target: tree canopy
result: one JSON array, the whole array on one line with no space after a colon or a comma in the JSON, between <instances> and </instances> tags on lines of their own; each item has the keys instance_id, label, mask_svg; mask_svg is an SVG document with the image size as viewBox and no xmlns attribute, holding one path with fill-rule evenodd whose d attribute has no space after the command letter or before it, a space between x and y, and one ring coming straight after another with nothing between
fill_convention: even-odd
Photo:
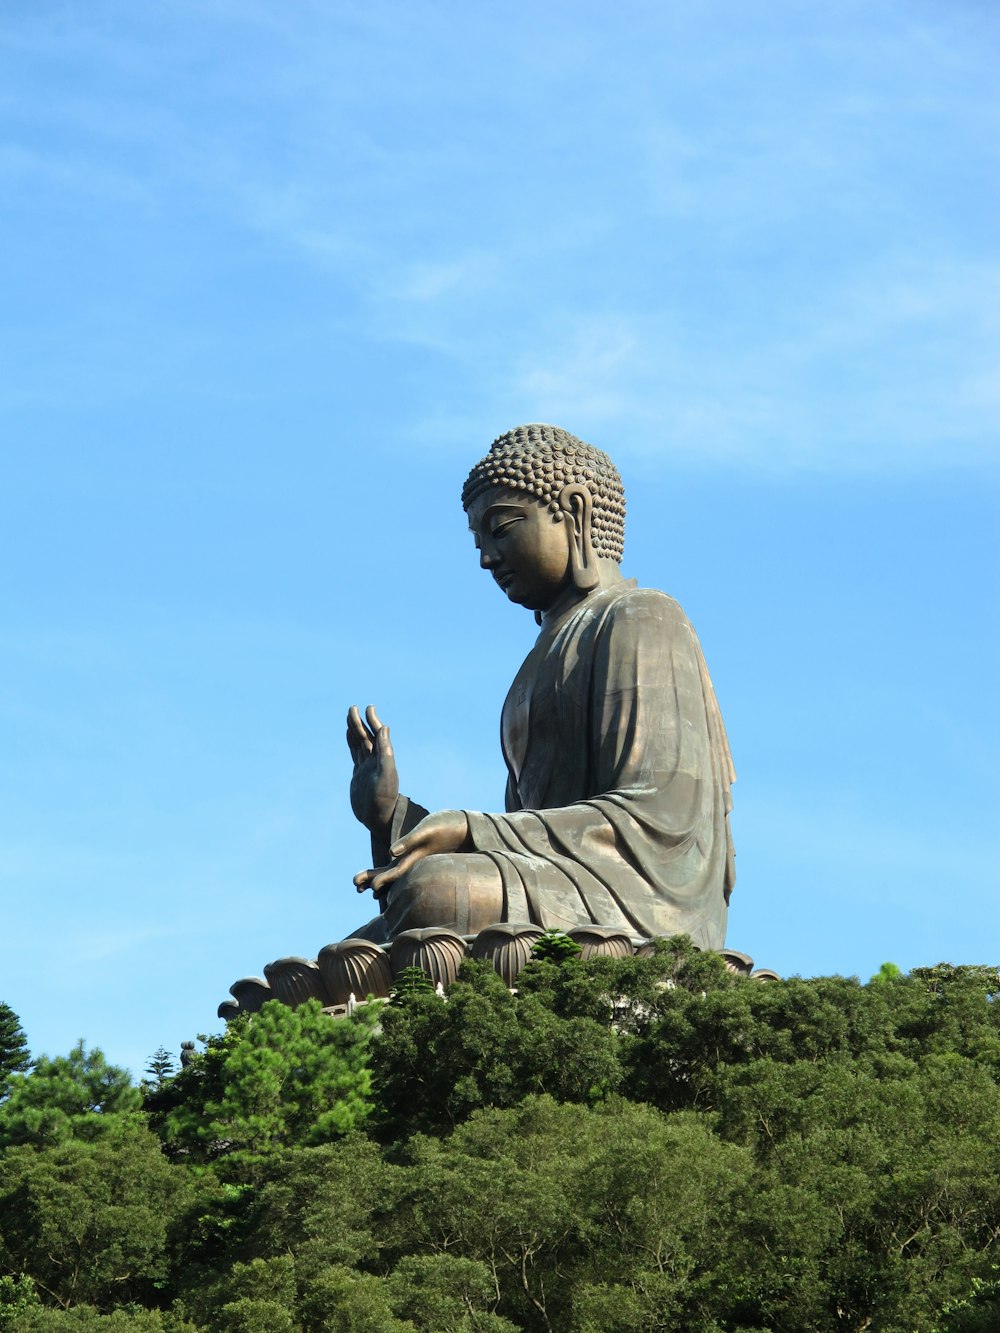
<instances>
[{"instance_id":1,"label":"tree canopy","mask_svg":"<svg viewBox=\"0 0 1000 1333\"><path fill-rule=\"evenodd\" d=\"M29 1072L13 1074L8 1083L8 1095L0 1105L0 1148L22 1143L50 1146L75 1138L91 1140L114 1128L118 1118L138 1111L142 1101L142 1093L133 1086L129 1071L109 1064L99 1048L87 1052L82 1039L68 1055L51 1058L40 1055Z\"/></svg>"},{"instance_id":2,"label":"tree canopy","mask_svg":"<svg viewBox=\"0 0 1000 1333\"><path fill-rule=\"evenodd\" d=\"M757 983L676 939L648 959L606 960L544 955L528 965L513 995L486 965L467 963L444 999L420 986L400 987L393 1003L335 1021L310 1002L293 1011L275 1002L231 1025L176 1075L166 1067L139 1090L85 1049L14 1072L0 1118L0 1330L192 1333L657 1333L982 1333L1000 1327L1000 981L994 968L941 965L904 974L886 967L867 985L842 977Z\"/></svg>"}]
</instances>

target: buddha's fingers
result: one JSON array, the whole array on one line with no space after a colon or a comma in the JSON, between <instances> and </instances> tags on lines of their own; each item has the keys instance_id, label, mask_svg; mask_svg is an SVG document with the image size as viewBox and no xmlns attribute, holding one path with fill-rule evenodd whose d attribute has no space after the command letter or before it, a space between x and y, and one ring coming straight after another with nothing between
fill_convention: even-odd
<instances>
[{"instance_id":1,"label":"buddha's fingers","mask_svg":"<svg viewBox=\"0 0 1000 1333\"><path fill-rule=\"evenodd\" d=\"M414 854L403 861L388 867L374 868L363 871L354 876L353 881L358 893L371 889L376 898L380 897L390 885L396 881L410 866L420 859L420 854Z\"/></svg>"},{"instance_id":2,"label":"buddha's fingers","mask_svg":"<svg viewBox=\"0 0 1000 1333\"><path fill-rule=\"evenodd\" d=\"M379 868L371 868L360 872L354 876L352 881L355 886L358 893L361 893L372 887L372 882L374 878L379 872Z\"/></svg>"},{"instance_id":3,"label":"buddha's fingers","mask_svg":"<svg viewBox=\"0 0 1000 1333\"><path fill-rule=\"evenodd\" d=\"M374 738L374 734L368 727L361 716L360 711L356 705L352 705L348 712L348 725L353 731L359 740L363 740L370 746Z\"/></svg>"},{"instance_id":4,"label":"buddha's fingers","mask_svg":"<svg viewBox=\"0 0 1000 1333\"><path fill-rule=\"evenodd\" d=\"M404 874L426 854L423 850L414 850L401 858L392 865L373 873L370 883L373 891L377 897L387 888Z\"/></svg>"},{"instance_id":5,"label":"buddha's fingers","mask_svg":"<svg viewBox=\"0 0 1000 1333\"><path fill-rule=\"evenodd\" d=\"M347 722L347 739L352 756L357 763L371 753L373 747L374 737L362 720L357 706L351 706L348 713Z\"/></svg>"},{"instance_id":6,"label":"buddha's fingers","mask_svg":"<svg viewBox=\"0 0 1000 1333\"><path fill-rule=\"evenodd\" d=\"M375 733L375 751L377 763L380 769L384 764L394 761L394 751L392 745L388 726L383 726Z\"/></svg>"},{"instance_id":7,"label":"buddha's fingers","mask_svg":"<svg viewBox=\"0 0 1000 1333\"><path fill-rule=\"evenodd\" d=\"M383 725L379 719L374 705L369 705L366 709L366 720L371 731L374 738L383 729Z\"/></svg>"}]
</instances>

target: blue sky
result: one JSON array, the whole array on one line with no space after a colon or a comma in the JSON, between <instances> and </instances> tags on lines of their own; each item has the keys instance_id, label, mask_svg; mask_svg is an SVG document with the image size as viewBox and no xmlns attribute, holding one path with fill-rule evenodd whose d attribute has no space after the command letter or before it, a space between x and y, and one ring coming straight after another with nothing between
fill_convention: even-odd
<instances>
[{"instance_id":1,"label":"blue sky","mask_svg":"<svg viewBox=\"0 0 1000 1333\"><path fill-rule=\"evenodd\" d=\"M139 1072L154 1048L211 1030L230 982L282 954L313 954L370 915L350 883L370 854L347 804L346 706L374 701L393 729L404 788L428 806L501 807L498 709L534 629L478 569L458 498L464 474L499 432L526 420L554 421L609 451L630 496L625 573L677 596L701 635L735 752L738 873L728 942L784 973L870 975L881 963L998 962L997 801L998 559L1000 10L974 0L597 2L274 4L241 0L70 3L0 4L2 246L0 250L0 599L0 996L19 1013L34 1052L62 1053L80 1036Z\"/></svg>"}]
</instances>

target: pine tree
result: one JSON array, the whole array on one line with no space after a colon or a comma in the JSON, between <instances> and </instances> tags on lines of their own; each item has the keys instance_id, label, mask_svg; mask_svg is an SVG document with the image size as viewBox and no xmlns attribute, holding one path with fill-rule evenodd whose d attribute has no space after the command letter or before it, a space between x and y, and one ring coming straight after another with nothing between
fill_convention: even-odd
<instances>
[{"instance_id":1,"label":"pine tree","mask_svg":"<svg viewBox=\"0 0 1000 1333\"><path fill-rule=\"evenodd\" d=\"M249 1161L284 1147L334 1141L362 1123L370 1108L368 1049L380 1008L360 1005L354 1018L337 1020L322 1011L318 1000L309 1000L294 1009L274 1000L265 1004L259 1013L230 1022L223 1036L209 1038L205 1052L146 1102L159 1132L173 1151L213 1158L233 1155Z\"/></svg>"},{"instance_id":2,"label":"pine tree","mask_svg":"<svg viewBox=\"0 0 1000 1333\"><path fill-rule=\"evenodd\" d=\"M435 986L428 975L419 966L410 966L400 970L396 975L390 994L390 1002L397 1005L402 1003L407 999L418 995L431 994L435 993Z\"/></svg>"},{"instance_id":3,"label":"pine tree","mask_svg":"<svg viewBox=\"0 0 1000 1333\"><path fill-rule=\"evenodd\" d=\"M145 1069L147 1077L145 1081L159 1087L176 1073L176 1064L171 1054L161 1045L152 1055Z\"/></svg>"},{"instance_id":4,"label":"pine tree","mask_svg":"<svg viewBox=\"0 0 1000 1333\"><path fill-rule=\"evenodd\" d=\"M142 1093L132 1086L130 1071L109 1064L99 1047L87 1052L81 1039L67 1056L50 1058L42 1055L33 1064L31 1072L10 1075L7 1097L0 1104L0 1149L16 1144L45 1147L75 1139L91 1141L113 1131L141 1105Z\"/></svg>"},{"instance_id":5,"label":"pine tree","mask_svg":"<svg viewBox=\"0 0 1000 1333\"><path fill-rule=\"evenodd\" d=\"M31 1060L26 1038L17 1016L9 1006L0 1001L0 1098L6 1095L12 1074L24 1072L30 1067Z\"/></svg>"},{"instance_id":6,"label":"pine tree","mask_svg":"<svg viewBox=\"0 0 1000 1333\"><path fill-rule=\"evenodd\" d=\"M559 964L579 957L582 951L579 944L563 931L556 929L547 929L531 947L531 954L534 959Z\"/></svg>"}]
</instances>

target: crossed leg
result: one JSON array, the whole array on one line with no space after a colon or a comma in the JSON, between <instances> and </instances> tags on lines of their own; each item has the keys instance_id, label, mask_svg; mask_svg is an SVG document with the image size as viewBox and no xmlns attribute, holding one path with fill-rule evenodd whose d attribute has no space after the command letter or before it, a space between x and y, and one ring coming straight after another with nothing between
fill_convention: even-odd
<instances>
[{"instance_id":1,"label":"crossed leg","mask_svg":"<svg viewBox=\"0 0 1000 1333\"><path fill-rule=\"evenodd\" d=\"M475 935L486 926L504 919L505 897L500 873L493 861L483 853L433 854L423 858L388 888L383 912L350 936L384 944L402 931L435 926L447 928L461 935Z\"/></svg>"}]
</instances>

